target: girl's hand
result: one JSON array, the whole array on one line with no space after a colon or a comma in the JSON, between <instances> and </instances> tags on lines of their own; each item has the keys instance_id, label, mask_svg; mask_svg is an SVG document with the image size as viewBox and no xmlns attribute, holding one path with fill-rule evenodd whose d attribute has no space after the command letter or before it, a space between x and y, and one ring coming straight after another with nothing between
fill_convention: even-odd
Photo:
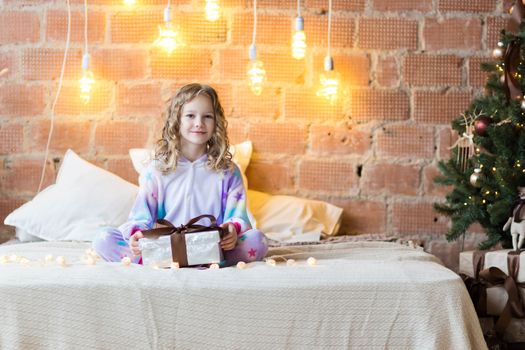
<instances>
[{"instance_id":1,"label":"girl's hand","mask_svg":"<svg viewBox=\"0 0 525 350\"><path fill-rule=\"evenodd\" d=\"M141 254L141 250L138 243L138 240L144 237L141 231L137 231L131 236L129 242L129 246L132 252L135 256L140 256Z\"/></svg>"},{"instance_id":2,"label":"girl's hand","mask_svg":"<svg viewBox=\"0 0 525 350\"><path fill-rule=\"evenodd\" d=\"M222 249L227 251L230 250L234 249L235 246L237 241L237 235L238 235L237 231L235 227L232 223L226 223L221 225L222 228L226 229L228 233L223 236L220 242L220 245Z\"/></svg>"}]
</instances>

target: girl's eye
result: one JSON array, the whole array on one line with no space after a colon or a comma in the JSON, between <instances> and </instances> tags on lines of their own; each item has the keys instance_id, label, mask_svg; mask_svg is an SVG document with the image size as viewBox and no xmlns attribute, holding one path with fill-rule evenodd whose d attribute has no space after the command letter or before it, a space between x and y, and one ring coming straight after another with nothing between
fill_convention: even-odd
<instances>
[{"instance_id":1,"label":"girl's eye","mask_svg":"<svg viewBox=\"0 0 525 350\"><path fill-rule=\"evenodd\" d=\"M192 114L186 114L185 116L189 118L193 118L195 116Z\"/></svg>"},{"instance_id":2,"label":"girl's eye","mask_svg":"<svg viewBox=\"0 0 525 350\"><path fill-rule=\"evenodd\" d=\"M211 119L215 118L214 117L213 115L207 115L204 117Z\"/></svg>"}]
</instances>

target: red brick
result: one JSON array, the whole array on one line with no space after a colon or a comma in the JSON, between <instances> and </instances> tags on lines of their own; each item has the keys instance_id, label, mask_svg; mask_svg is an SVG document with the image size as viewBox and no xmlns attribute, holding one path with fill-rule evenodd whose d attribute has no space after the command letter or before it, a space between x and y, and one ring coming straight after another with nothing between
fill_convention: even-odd
<instances>
[{"instance_id":1,"label":"red brick","mask_svg":"<svg viewBox=\"0 0 525 350\"><path fill-rule=\"evenodd\" d=\"M365 0L356 0L352 1L344 0L334 0L332 3L332 11L344 11L363 12L365 8ZM305 0L305 5L304 7L310 10L323 10L328 11L328 2L324 0Z\"/></svg>"},{"instance_id":2,"label":"red brick","mask_svg":"<svg viewBox=\"0 0 525 350\"><path fill-rule=\"evenodd\" d=\"M354 46L354 36L356 23L354 18L350 18L345 16L332 15L330 44L332 48L350 48ZM304 27L308 48L317 47L328 47L328 20L326 12L325 14L315 16L307 15L303 16L305 24Z\"/></svg>"},{"instance_id":3,"label":"red brick","mask_svg":"<svg viewBox=\"0 0 525 350\"><path fill-rule=\"evenodd\" d=\"M140 11L118 12L111 16L111 26L110 30L112 43L139 43L137 42L153 43L156 39L158 35L158 25L163 24L163 9L158 11ZM172 11L172 18L175 19L176 14Z\"/></svg>"},{"instance_id":4,"label":"red brick","mask_svg":"<svg viewBox=\"0 0 525 350\"><path fill-rule=\"evenodd\" d=\"M404 72L404 78L407 83L412 86L440 86L461 85L461 76L462 58L450 55L436 55L414 54L412 55L408 55L405 61Z\"/></svg>"},{"instance_id":5,"label":"red brick","mask_svg":"<svg viewBox=\"0 0 525 350\"><path fill-rule=\"evenodd\" d=\"M90 147L91 122L87 121L55 121L50 146L50 150L60 153L64 153L68 149L72 149L77 153L88 153ZM50 125L49 121L35 123L32 127L31 137L27 142L31 144L30 148L34 151L40 151L45 149L47 143Z\"/></svg>"},{"instance_id":6,"label":"red brick","mask_svg":"<svg viewBox=\"0 0 525 350\"><path fill-rule=\"evenodd\" d=\"M47 12L46 25L46 42L58 41L65 42L67 37L67 30L68 16L67 11L55 10L50 10ZM102 43L104 40L104 36L106 27L105 14L102 12L88 11L88 24L87 28L88 42L89 44L96 43ZM73 43L77 42L84 43L84 11L73 11L71 14L71 26L70 39Z\"/></svg>"},{"instance_id":7,"label":"red brick","mask_svg":"<svg viewBox=\"0 0 525 350\"><path fill-rule=\"evenodd\" d=\"M392 194L409 195L413 196L417 194L420 184L420 167L417 165L407 165L382 163L380 164L368 164L364 166L361 184L361 188L364 194Z\"/></svg>"},{"instance_id":8,"label":"red brick","mask_svg":"<svg viewBox=\"0 0 525 350\"><path fill-rule=\"evenodd\" d=\"M40 40L40 21L37 13L27 12L6 11L1 13L0 14L0 44L17 43L21 43L28 42L35 43Z\"/></svg>"},{"instance_id":9,"label":"red brick","mask_svg":"<svg viewBox=\"0 0 525 350\"><path fill-rule=\"evenodd\" d=\"M240 103L242 101L237 101L234 97L232 86L229 84L214 83L210 85L215 89L217 93L222 107L226 116L231 116L234 112L236 103Z\"/></svg>"},{"instance_id":10,"label":"red brick","mask_svg":"<svg viewBox=\"0 0 525 350\"><path fill-rule=\"evenodd\" d=\"M332 55L334 63L334 69L339 75L339 80L342 86L365 86L369 85L370 79L370 58L366 55L350 55L346 54L344 55ZM314 72L324 72L324 59L325 55L314 55Z\"/></svg>"},{"instance_id":11,"label":"red brick","mask_svg":"<svg viewBox=\"0 0 525 350\"><path fill-rule=\"evenodd\" d=\"M231 79L246 81L246 87L247 85L247 67L249 62L248 49L228 48L227 49L219 50L219 62L217 63L221 80L233 80Z\"/></svg>"},{"instance_id":12,"label":"red brick","mask_svg":"<svg viewBox=\"0 0 525 350\"><path fill-rule=\"evenodd\" d=\"M131 160L128 158L124 159L107 159L107 170L117 175L127 181L136 185L138 184L138 174L133 167Z\"/></svg>"},{"instance_id":13,"label":"red brick","mask_svg":"<svg viewBox=\"0 0 525 350\"><path fill-rule=\"evenodd\" d=\"M481 22L479 18L454 18L439 20L427 18L424 25L423 34L426 50L454 49L471 50L479 50L481 47L481 35L482 33Z\"/></svg>"},{"instance_id":14,"label":"red brick","mask_svg":"<svg viewBox=\"0 0 525 350\"><path fill-rule=\"evenodd\" d=\"M23 77L27 80L58 80L60 76L64 57L64 50L60 49L40 48L30 48L24 50L22 54L22 59ZM64 70L64 79L79 80L82 74L82 51L78 49L69 48L66 63Z\"/></svg>"},{"instance_id":15,"label":"red brick","mask_svg":"<svg viewBox=\"0 0 525 350\"><path fill-rule=\"evenodd\" d=\"M183 41L188 45L209 44L215 44L226 43L227 37L227 22L224 17L212 22L206 19L203 13L198 13L194 14L190 13L185 13L180 15L175 19L179 26Z\"/></svg>"},{"instance_id":16,"label":"red brick","mask_svg":"<svg viewBox=\"0 0 525 350\"><path fill-rule=\"evenodd\" d=\"M259 59L263 61L266 72L267 82L276 82L300 84L304 84L306 79L307 70L305 61L298 61L291 58L289 53L272 52L274 53L262 51L258 54ZM244 74L246 76L246 70Z\"/></svg>"},{"instance_id":17,"label":"red brick","mask_svg":"<svg viewBox=\"0 0 525 350\"><path fill-rule=\"evenodd\" d=\"M496 8L498 0L478 0L474 1L462 0L438 0L438 11L451 11L474 12L493 12Z\"/></svg>"},{"instance_id":18,"label":"red brick","mask_svg":"<svg viewBox=\"0 0 525 350\"><path fill-rule=\"evenodd\" d=\"M364 155L370 150L372 141L370 133L350 128L345 126L329 125L312 125L310 129L311 145L312 152L321 155L338 155L355 154Z\"/></svg>"},{"instance_id":19,"label":"red brick","mask_svg":"<svg viewBox=\"0 0 525 350\"><path fill-rule=\"evenodd\" d=\"M205 80L209 79L212 65L212 52L207 49L197 49L183 48L168 55L161 51L157 50L153 50L151 54L151 72L152 78L171 79L185 80L192 81Z\"/></svg>"},{"instance_id":20,"label":"red brick","mask_svg":"<svg viewBox=\"0 0 525 350\"><path fill-rule=\"evenodd\" d=\"M308 137L306 126L286 123L259 123L250 125L248 136L253 143L254 151L258 153L279 153L296 155L305 153L307 139Z\"/></svg>"},{"instance_id":21,"label":"red brick","mask_svg":"<svg viewBox=\"0 0 525 350\"><path fill-rule=\"evenodd\" d=\"M417 21L398 18L391 19L389 18L361 18L359 22L358 47L368 49L384 49L388 50L395 49L404 49L413 50L417 48L418 44L418 26Z\"/></svg>"},{"instance_id":22,"label":"red brick","mask_svg":"<svg viewBox=\"0 0 525 350\"><path fill-rule=\"evenodd\" d=\"M340 232L346 234L367 234L386 233L387 208L384 202L364 200L347 200L343 201L337 201L333 204L343 208L343 212Z\"/></svg>"},{"instance_id":23,"label":"red brick","mask_svg":"<svg viewBox=\"0 0 525 350\"><path fill-rule=\"evenodd\" d=\"M426 158L434 158L434 137L433 128L416 125L394 124L392 125L386 125L380 129L376 137L376 148L377 155L385 157L403 157Z\"/></svg>"},{"instance_id":24,"label":"red brick","mask_svg":"<svg viewBox=\"0 0 525 350\"><path fill-rule=\"evenodd\" d=\"M491 50L497 47L497 43L501 40L501 31L506 28L507 23L509 18L495 17L488 17L486 21L487 33L487 37L486 46Z\"/></svg>"},{"instance_id":25,"label":"red brick","mask_svg":"<svg viewBox=\"0 0 525 350\"><path fill-rule=\"evenodd\" d=\"M55 110L56 114L61 115L69 115L90 114L103 112L108 110L113 99L113 86L110 84L106 84L97 80L99 78L95 76L96 82L93 88L90 101L86 104L80 99L80 90L78 84L72 85L66 85L62 87Z\"/></svg>"},{"instance_id":26,"label":"red brick","mask_svg":"<svg viewBox=\"0 0 525 350\"><path fill-rule=\"evenodd\" d=\"M272 9L280 9L278 10L287 9L296 9L297 7L297 3L295 2L286 2L286 3L281 0L258 0L257 3L257 8L258 10L265 9L263 10ZM251 1L245 1L247 0L243 1L246 6L246 7L253 8L253 2ZM304 11L305 5L305 1L303 0L302 3L302 7ZM203 1L204 3L204 0L200 0Z\"/></svg>"},{"instance_id":27,"label":"red brick","mask_svg":"<svg viewBox=\"0 0 525 350\"><path fill-rule=\"evenodd\" d=\"M142 5L165 5L167 4L166 0L136 0L136 4L129 7L132 9ZM123 0L90 0L87 5L118 5L123 6ZM192 0L179 0L175 3L178 5L189 4ZM72 4L84 4L84 0L71 0Z\"/></svg>"},{"instance_id":28,"label":"red brick","mask_svg":"<svg viewBox=\"0 0 525 350\"><path fill-rule=\"evenodd\" d=\"M316 96L316 91L312 89L308 90L304 89L290 89L285 94L285 115L286 119L293 118L303 118L329 120L340 120L343 116L343 99L341 96L333 105L323 98Z\"/></svg>"},{"instance_id":29,"label":"red brick","mask_svg":"<svg viewBox=\"0 0 525 350\"><path fill-rule=\"evenodd\" d=\"M96 77L100 79L111 80L136 79L145 77L146 69L146 53L144 50L130 49L104 49L100 50L96 50L92 52L92 59L90 66Z\"/></svg>"},{"instance_id":30,"label":"red brick","mask_svg":"<svg viewBox=\"0 0 525 350\"><path fill-rule=\"evenodd\" d=\"M292 163L291 161L282 160L270 161L264 161L252 160L249 165L246 172L250 189L267 192L273 194L290 192L294 186L294 173Z\"/></svg>"},{"instance_id":31,"label":"red brick","mask_svg":"<svg viewBox=\"0 0 525 350\"><path fill-rule=\"evenodd\" d=\"M411 11L430 12L433 8L432 4L432 0L399 0L395 1L389 0L373 0L373 9L380 11Z\"/></svg>"},{"instance_id":32,"label":"red brick","mask_svg":"<svg viewBox=\"0 0 525 350\"><path fill-rule=\"evenodd\" d=\"M436 124L448 124L467 109L472 97L471 92L455 91L429 92L430 91L416 91L414 94L414 119L416 122Z\"/></svg>"},{"instance_id":33,"label":"red brick","mask_svg":"<svg viewBox=\"0 0 525 350\"><path fill-rule=\"evenodd\" d=\"M18 51L5 51L0 53L0 71L7 69L7 71L3 73L0 77L0 79L8 79L14 76L16 71L17 73L19 69L18 67L19 55Z\"/></svg>"},{"instance_id":34,"label":"red brick","mask_svg":"<svg viewBox=\"0 0 525 350\"><path fill-rule=\"evenodd\" d=\"M24 127L18 124L0 124L0 155L4 155L16 153L19 153L23 151Z\"/></svg>"},{"instance_id":35,"label":"red brick","mask_svg":"<svg viewBox=\"0 0 525 350\"><path fill-rule=\"evenodd\" d=\"M459 267L459 257L461 241L449 242L444 239L438 240L431 240L428 244L426 248L427 252L436 256L442 261L445 266L455 271L457 271Z\"/></svg>"},{"instance_id":36,"label":"red brick","mask_svg":"<svg viewBox=\"0 0 525 350\"><path fill-rule=\"evenodd\" d=\"M291 42L292 27L294 16L272 15L258 13L257 22L256 44L273 45L283 45L290 46ZM232 44L237 45L241 44L248 46L252 43L253 29L253 12L244 12L233 15L231 30L231 38Z\"/></svg>"},{"instance_id":37,"label":"red brick","mask_svg":"<svg viewBox=\"0 0 525 350\"><path fill-rule=\"evenodd\" d=\"M458 137L457 132L449 126L439 131L438 138L439 141L437 154L439 160L445 160L449 159L452 154L450 148L456 141Z\"/></svg>"},{"instance_id":38,"label":"red brick","mask_svg":"<svg viewBox=\"0 0 525 350\"><path fill-rule=\"evenodd\" d=\"M339 193L347 195L357 192L358 186L358 180L354 164L340 161L316 160L303 160L300 165L299 180L299 189L314 191L320 193Z\"/></svg>"},{"instance_id":39,"label":"red brick","mask_svg":"<svg viewBox=\"0 0 525 350\"><path fill-rule=\"evenodd\" d=\"M398 65L395 57L379 57L376 70L376 78L379 85L386 87L393 87L399 84L399 80Z\"/></svg>"},{"instance_id":40,"label":"red brick","mask_svg":"<svg viewBox=\"0 0 525 350\"><path fill-rule=\"evenodd\" d=\"M17 159L11 163L4 162L4 166L0 171L0 190L20 194L24 192L28 193L35 194L39 185L41 176L43 161L43 155L41 159ZM45 180L43 184L42 189L54 182L55 177L55 173L51 165L46 167Z\"/></svg>"},{"instance_id":41,"label":"red brick","mask_svg":"<svg viewBox=\"0 0 525 350\"><path fill-rule=\"evenodd\" d=\"M4 232L9 232L12 237L14 234L14 227L8 226L3 224L6 217L13 211L19 207L27 201L19 198L6 198L3 195L1 200L0 198L0 231L6 233Z\"/></svg>"},{"instance_id":42,"label":"red brick","mask_svg":"<svg viewBox=\"0 0 525 350\"><path fill-rule=\"evenodd\" d=\"M434 181L435 178L442 175L437 166L435 165L429 165L424 168L423 173L424 181L423 179L424 187L424 194L430 196L439 196L444 198L446 194L452 191L452 186L447 186L436 184Z\"/></svg>"},{"instance_id":43,"label":"red brick","mask_svg":"<svg viewBox=\"0 0 525 350\"><path fill-rule=\"evenodd\" d=\"M281 90L279 89L269 87L265 88L259 96L254 95L250 90L244 87L237 88L235 103L232 114L233 116L250 117L259 117L267 119L274 119L278 117L282 114L281 99Z\"/></svg>"},{"instance_id":44,"label":"red brick","mask_svg":"<svg viewBox=\"0 0 525 350\"><path fill-rule=\"evenodd\" d=\"M136 85L119 84L117 88L117 92L116 109L118 114L125 115L156 115L161 113L163 106L160 91L160 84L156 83L145 83Z\"/></svg>"},{"instance_id":45,"label":"red brick","mask_svg":"<svg viewBox=\"0 0 525 350\"><path fill-rule=\"evenodd\" d=\"M486 85L487 80L489 73L482 70L480 66L482 62L489 62L493 60L488 57L470 57L468 61L469 63L469 85L473 87L481 87Z\"/></svg>"},{"instance_id":46,"label":"red brick","mask_svg":"<svg viewBox=\"0 0 525 350\"><path fill-rule=\"evenodd\" d=\"M409 99L405 92L394 90L355 89L351 91L350 113L352 120L360 122L367 122L371 120L405 120L410 118L410 110Z\"/></svg>"},{"instance_id":47,"label":"red brick","mask_svg":"<svg viewBox=\"0 0 525 350\"><path fill-rule=\"evenodd\" d=\"M144 127L143 123L139 122L115 121L110 121L97 124L95 132L95 142L97 153L127 155L130 148L140 148L145 147L149 133L149 129Z\"/></svg>"},{"instance_id":48,"label":"red brick","mask_svg":"<svg viewBox=\"0 0 525 350\"><path fill-rule=\"evenodd\" d=\"M447 227L449 222L448 218L441 215L435 212L431 202L418 202L414 203L397 202L393 203L392 212L392 227L393 233L400 235L421 234L443 234L448 231Z\"/></svg>"},{"instance_id":49,"label":"red brick","mask_svg":"<svg viewBox=\"0 0 525 350\"><path fill-rule=\"evenodd\" d=\"M228 135L230 144L234 144L242 142L248 140L247 133L247 127L246 123L242 120L236 119L229 119L228 122Z\"/></svg>"},{"instance_id":50,"label":"red brick","mask_svg":"<svg viewBox=\"0 0 525 350\"><path fill-rule=\"evenodd\" d=\"M2 85L0 88L0 107L0 115L13 115L17 116L32 115L38 115L43 113L45 107L44 102L44 90L43 86L35 85Z\"/></svg>"}]
</instances>

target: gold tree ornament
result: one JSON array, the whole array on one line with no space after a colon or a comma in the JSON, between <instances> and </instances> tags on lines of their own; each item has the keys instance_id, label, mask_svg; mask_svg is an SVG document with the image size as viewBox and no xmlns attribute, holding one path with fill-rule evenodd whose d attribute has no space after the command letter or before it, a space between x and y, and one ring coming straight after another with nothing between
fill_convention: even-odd
<instances>
[{"instance_id":1,"label":"gold tree ornament","mask_svg":"<svg viewBox=\"0 0 525 350\"><path fill-rule=\"evenodd\" d=\"M462 171L466 171L468 164L468 160L474 155L475 151L473 139L474 135L474 122L477 116L461 114L464 120L465 131L460 135L458 139L449 149L454 149L452 148L458 147L457 156L457 163Z\"/></svg>"},{"instance_id":2,"label":"gold tree ornament","mask_svg":"<svg viewBox=\"0 0 525 350\"><path fill-rule=\"evenodd\" d=\"M479 168L475 168L469 179L471 185L477 188L480 188L483 177L482 170Z\"/></svg>"}]
</instances>

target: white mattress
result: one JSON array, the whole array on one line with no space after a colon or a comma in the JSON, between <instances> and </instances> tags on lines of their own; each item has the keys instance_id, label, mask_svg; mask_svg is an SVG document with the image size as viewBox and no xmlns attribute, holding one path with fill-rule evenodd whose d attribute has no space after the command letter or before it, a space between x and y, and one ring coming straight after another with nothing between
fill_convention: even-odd
<instances>
[{"instance_id":1,"label":"white mattress","mask_svg":"<svg viewBox=\"0 0 525 350\"><path fill-rule=\"evenodd\" d=\"M81 263L79 259L89 245L81 243L38 242L0 246L0 255L18 254L31 260L30 266L12 263L0 265L0 349L320 349L486 349L479 323L465 287L457 275L444 267L432 255L393 243L361 242L274 249L270 254L287 254L297 260L297 265L291 267L281 263L274 267L261 262L248 264L247 268L157 270L137 265L125 267L119 263L102 263L92 266ZM63 255L71 264L67 267L42 264L46 254ZM309 267L303 259L309 256L318 258L317 266Z\"/></svg>"}]
</instances>

